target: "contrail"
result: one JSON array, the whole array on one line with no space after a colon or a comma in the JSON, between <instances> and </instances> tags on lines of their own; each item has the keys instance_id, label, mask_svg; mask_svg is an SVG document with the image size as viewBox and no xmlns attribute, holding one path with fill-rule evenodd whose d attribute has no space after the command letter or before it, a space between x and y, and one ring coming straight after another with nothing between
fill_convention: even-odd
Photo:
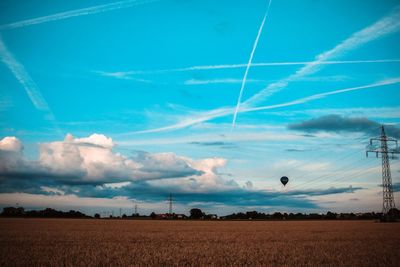
<instances>
[{"instance_id":1,"label":"contrail","mask_svg":"<svg viewBox=\"0 0 400 267\"><path fill-rule=\"evenodd\" d=\"M3 40L0 34L0 57L2 62L8 67L15 77L23 87L35 108L46 113L46 119L52 122L58 134L62 135L60 130L57 125L54 115L46 101L42 95L38 87L25 69L25 68L14 56L7 48L3 41Z\"/></svg>"},{"instance_id":2,"label":"contrail","mask_svg":"<svg viewBox=\"0 0 400 267\"><path fill-rule=\"evenodd\" d=\"M96 71L99 75L110 77L125 79L131 75L154 74L158 74L176 72L182 72L199 71L208 70L231 69L236 69L245 68L249 65L243 63L241 64L232 64L210 65L195 66L180 68L167 69L145 70L136 70L126 71L112 72ZM349 60L323 61L319 62L311 61L284 62L271 62L251 63L250 67L254 68L255 67L282 66L302 66L307 65L312 63L316 65L326 65L349 64L378 63L400 63L400 59L379 59L377 60Z\"/></svg>"},{"instance_id":3,"label":"contrail","mask_svg":"<svg viewBox=\"0 0 400 267\"><path fill-rule=\"evenodd\" d=\"M8 30L22 27L44 23L54 21L66 19L73 17L88 15L110 11L118 9L127 8L138 5L146 4L154 2L159 0L128 0L124 1L121 1L113 3L101 5L85 8L63 12L41 17L25 20L8 24L2 25L0 26L0 30Z\"/></svg>"},{"instance_id":4,"label":"contrail","mask_svg":"<svg viewBox=\"0 0 400 267\"><path fill-rule=\"evenodd\" d=\"M400 29L400 6L397 6L390 15L384 17L373 24L359 31L354 33L348 38L340 43L330 50L324 52L316 56L314 61L306 65L287 77L271 84L250 98L246 100L243 104L248 107L252 107L256 106L270 96L286 87L291 82L305 76L313 74L319 70L322 62L337 58L350 51L374 40L381 38L386 35L396 32Z\"/></svg>"},{"instance_id":5,"label":"contrail","mask_svg":"<svg viewBox=\"0 0 400 267\"><path fill-rule=\"evenodd\" d=\"M185 128L195 124L211 120L215 118L222 117L232 114L234 108L228 107L224 108L222 108L213 110L208 112L204 112L199 116L195 118L191 118L183 120L182 121L172 125L159 128L139 131L124 133L123 136L133 134L154 133L160 132L169 131Z\"/></svg>"},{"instance_id":6,"label":"contrail","mask_svg":"<svg viewBox=\"0 0 400 267\"><path fill-rule=\"evenodd\" d=\"M318 55L314 61L309 62L303 67L298 70L293 74L277 82L272 84L244 102L246 108L238 111L241 112L246 112L258 110L275 108L298 104L314 100L315 97L324 97L330 95L326 93L315 96L311 98L301 99L289 102L271 106L257 107L257 104L275 92L285 87L288 83L297 79L314 73L319 70L321 65L328 64L341 64L345 61L329 61L365 44L400 30L400 7L396 7L390 15L384 17L373 24L359 31L354 33L348 38L334 47L334 48ZM182 121L177 124L161 128L142 131L141 132L158 132L179 129L216 118L225 116L233 110L230 106L224 108L216 109L214 114L210 115L212 111L208 112L207 117L202 115L196 118ZM223 65L223 67L210 66L202 66L201 69L205 69L229 67L233 65ZM200 69L200 67L192 67L183 69L188 70ZM233 67L243 67L243 64L237 64ZM381 86L376 84L365 88ZM354 63L362 63L362 61L354 61ZM371 60L370 62L384 62ZM397 62L397 60L389 62ZM134 133L140 133L138 132L131 132Z\"/></svg>"},{"instance_id":7,"label":"contrail","mask_svg":"<svg viewBox=\"0 0 400 267\"><path fill-rule=\"evenodd\" d=\"M246 68L242 82L238 98L236 107L233 116L231 131L234 128L237 116L237 113L239 109L243 92L247 77L252 61L259 39L267 17L269 12L270 7L272 0L269 0L269 3L265 14L261 24L251 52L249 60L247 65Z\"/></svg>"},{"instance_id":8,"label":"contrail","mask_svg":"<svg viewBox=\"0 0 400 267\"><path fill-rule=\"evenodd\" d=\"M220 83L227 84L231 84L242 83L242 79L226 78L222 78L224 79L215 79L203 80L193 79L187 80L182 84L189 85L196 85L215 84L222 84ZM249 79L247 79L247 83L251 82L252 83L263 82L263 80Z\"/></svg>"},{"instance_id":9,"label":"contrail","mask_svg":"<svg viewBox=\"0 0 400 267\"><path fill-rule=\"evenodd\" d=\"M249 112L256 111L273 109L277 108L297 105L305 103L319 99L324 98L331 95L346 93L347 92L361 90L371 88L384 86L396 84L400 83L400 77L395 77L397 78L383 80L367 85L337 90L327 92L313 95L295 100L288 102L273 105L256 107L252 108L246 108L240 111L241 112Z\"/></svg>"},{"instance_id":10,"label":"contrail","mask_svg":"<svg viewBox=\"0 0 400 267\"><path fill-rule=\"evenodd\" d=\"M25 69L23 65L19 62L17 60L12 53L8 50L3 41L0 35L0 56L3 63L7 66L17 79L24 88L29 97L33 104L38 110L45 111L50 111L49 107L47 103L41 94L37 86Z\"/></svg>"},{"instance_id":11,"label":"contrail","mask_svg":"<svg viewBox=\"0 0 400 267\"><path fill-rule=\"evenodd\" d=\"M342 89L312 95L307 97L301 98L291 101L272 105L248 108L239 109L238 113L244 113L257 111L264 110L268 110L285 107L298 105L327 97L331 95L340 94L348 92L361 90L365 89L391 85L400 83L400 77L394 77L396 78L382 80L371 84L361 86ZM234 109L233 107L226 107L210 111L201 113L200 115L194 118L185 119L175 124L159 128L140 131L132 132L125 133L120 135L140 134L147 133L153 133L176 130L188 127L202 122L209 121L213 119L227 116L231 114Z\"/></svg>"}]
</instances>

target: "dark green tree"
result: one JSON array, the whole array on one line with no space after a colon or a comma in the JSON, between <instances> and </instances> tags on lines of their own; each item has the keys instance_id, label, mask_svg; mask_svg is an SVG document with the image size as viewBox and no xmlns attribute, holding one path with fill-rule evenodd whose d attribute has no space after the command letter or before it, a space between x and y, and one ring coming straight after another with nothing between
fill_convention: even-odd
<instances>
[{"instance_id":1,"label":"dark green tree","mask_svg":"<svg viewBox=\"0 0 400 267\"><path fill-rule=\"evenodd\" d=\"M202 219L205 215L205 213L201 211L203 210L196 208L194 208L190 210L190 218L193 219Z\"/></svg>"}]
</instances>

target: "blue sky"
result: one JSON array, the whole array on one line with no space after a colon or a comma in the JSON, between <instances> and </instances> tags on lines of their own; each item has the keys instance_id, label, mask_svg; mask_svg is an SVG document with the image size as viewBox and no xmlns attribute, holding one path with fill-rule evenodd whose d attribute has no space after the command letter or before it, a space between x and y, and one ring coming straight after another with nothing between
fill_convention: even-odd
<instances>
[{"instance_id":1,"label":"blue sky","mask_svg":"<svg viewBox=\"0 0 400 267\"><path fill-rule=\"evenodd\" d=\"M131 213L133 202L139 203L143 213L167 211L165 200L170 191L176 196L175 211L186 212L193 206L221 214L242 210L322 212L329 210L340 211L377 211L381 210L380 159L365 158L365 147L369 138L379 134L379 124L386 123L388 133L396 138L400 137L399 85L400 81L400 7L398 1L214 1L129 0L120 1L0 1L0 126L1 185L0 204L4 206L17 203L32 208L50 206L61 209L76 208L90 212L122 208ZM395 159L392 163L393 184L398 188L400 164ZM242 84L243 92L234 126L232 121ZM289 176L289 183L284 189L278 180L283 175ZM249 66L252 49L255 53ZM247 79L243 82L247 66Z\"/></svg>"}]
</instances>

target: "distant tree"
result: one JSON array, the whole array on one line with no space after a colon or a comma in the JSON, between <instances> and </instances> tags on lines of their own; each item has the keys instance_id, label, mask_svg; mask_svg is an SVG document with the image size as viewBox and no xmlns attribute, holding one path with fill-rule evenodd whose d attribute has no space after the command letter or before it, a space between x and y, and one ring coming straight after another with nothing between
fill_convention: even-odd
<instances>
[{"instance_id":1,"label":"distant tree","mask_svg":"<svg viewBox=\"0 0 400 267\"><path fill-rule=\"evenodd\" d=\"M308 219L317 220L321 219L322 217L323 216L317 213L310 213L307 217Z\"/></svg>"},{"instance_id":2,"label":"distant tree","mask_svg":"<svg viewBox=\"0 0 400 267\"><path fill-rule=\"evenodd\" d=\"M272 216L273 219L283 219L283 215L279 212L275 212Z\"/></svg>"},{"instance_id":3,"label":"distant tree","mask_svg":"<svg viewBox=\"0 0 400 267\"><path fill-rule=\"evenodd\" d=\"M55 210L51 208L47 208L43 210L35 210L25 211L24 208L20 207L16 208L12 207L6 207L0 215L6 217L27 217L48 218L89 218L89 216L78 211L71 210L67 212L59 211Z\"/></svg>"},{"instance_id":4,"label":"distant tree","mask_svg":"<svg viewBox=\"0 0 400 267\"><path fill-rule=\"evenodd\" d=\"M336 219L337 216L336 213L335 213L328 211L326 215L326 219L331 219L329 220L333 219Z\"/></svg>"},{"instance_id":5,"label":"distant tree","mask_svg":"<svg viewBox=\"0 0 400 267\"><path fill-rule=\"evenodd\" d=\"M126 219L127 217L126 213L125 215L124 213L122 216L122 219Z\"/></svg>"},{"instance_id":6,"label":"distant tree","mask_svg":"<svg viewBox=\"0 0 400 267\"><path fill-rule=\"evenodd\" d=\"M203 213L202 210L197 208L194 208L190 210L190 218L193 219L200 219L204 217L205 215L204 211Z\"/></svg>"},{"instance_id":7,"label":"distant tree","mask_svg":"<svg viewBox=\"0 0 400 267\"><path fill-rule=\"evenodd\" d=\"M1 216L8 217L19 217L24 215L25 213L24 208L20 207L15 208L13 207L6 207L4 208L3 209L3 213L2 211Z\"/></svg>"},{"instance_id":8,"label":"distant tree","mask_svg":"<svg viewBox=\"0 0 400 267\"><path fill-rule=\"evenodd\" d=\"M154 219L157 217L156 213L154 212L153 211L150 215L151 218Z\"/></svg>"},{"instance_id":9,"label":"distant tree","mask_svg":"<svg viewBox=\"0 0 400 267\"><path fill-rule=\"evenodd\" d=\"M261 214L256 211L249 211L251 212L246 212L246 219L260 219L261 215Z\"/></svg>"},{"instance_id":10,"label":"distant tree","mask_svg":"<svg viewBox=\"0 0 400 267\"><path fill-rule=\"evenodd\" d=\"M100 219L100 214L96 213L94 216L95 217L93 218Z\"/></svg>"},{"instance_id":11,"label":"distant tree","mask_svg":"<svg viewBox=\"0 0 400 267\"><path fill-rule=\"evenodd\" d=\"M389 210L388 215L393 217L398 218L400 217L400 210L396 208L393 208Z\"/></svg>"}]
</instances>

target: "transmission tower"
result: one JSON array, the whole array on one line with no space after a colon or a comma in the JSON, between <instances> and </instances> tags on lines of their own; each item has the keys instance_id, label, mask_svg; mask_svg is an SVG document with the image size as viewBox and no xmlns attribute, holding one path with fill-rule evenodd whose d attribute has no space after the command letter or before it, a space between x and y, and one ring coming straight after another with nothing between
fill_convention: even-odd
<instances>
[{"instance_id":1,"label":"transmission tower","mask_svg":"<svg viewBox=\"0 0 400 267\"><path fill-rule=\"evenodd\" d=\"M396 139L386 136L385 130L383 124L381 127L381 135L378 137L370 139L370 143L367 147L366 154L368 158L368 153L375 153L377 157L381 156L382 160L382 177L383 199L383 206L382 210L383 214L387 214L390 210L390 209L395 208L395 205L393 193L393 188L391 176L389 155L391 154L393 160L395 154L399 154L398 144ZM378 141L381 144L377 144Z\"/></svg>"},{"instance_id":2,"label":"transmission tower","mask_svg":"<svg viewBox=\"0 0 400 267\"><path fill-rule=\"evenodd\" d=\"M172 205L173 201L172 194L170 193L168 198L169 208L169 217L173 218L172 217Z\"/></svg>"}]
</instances>

